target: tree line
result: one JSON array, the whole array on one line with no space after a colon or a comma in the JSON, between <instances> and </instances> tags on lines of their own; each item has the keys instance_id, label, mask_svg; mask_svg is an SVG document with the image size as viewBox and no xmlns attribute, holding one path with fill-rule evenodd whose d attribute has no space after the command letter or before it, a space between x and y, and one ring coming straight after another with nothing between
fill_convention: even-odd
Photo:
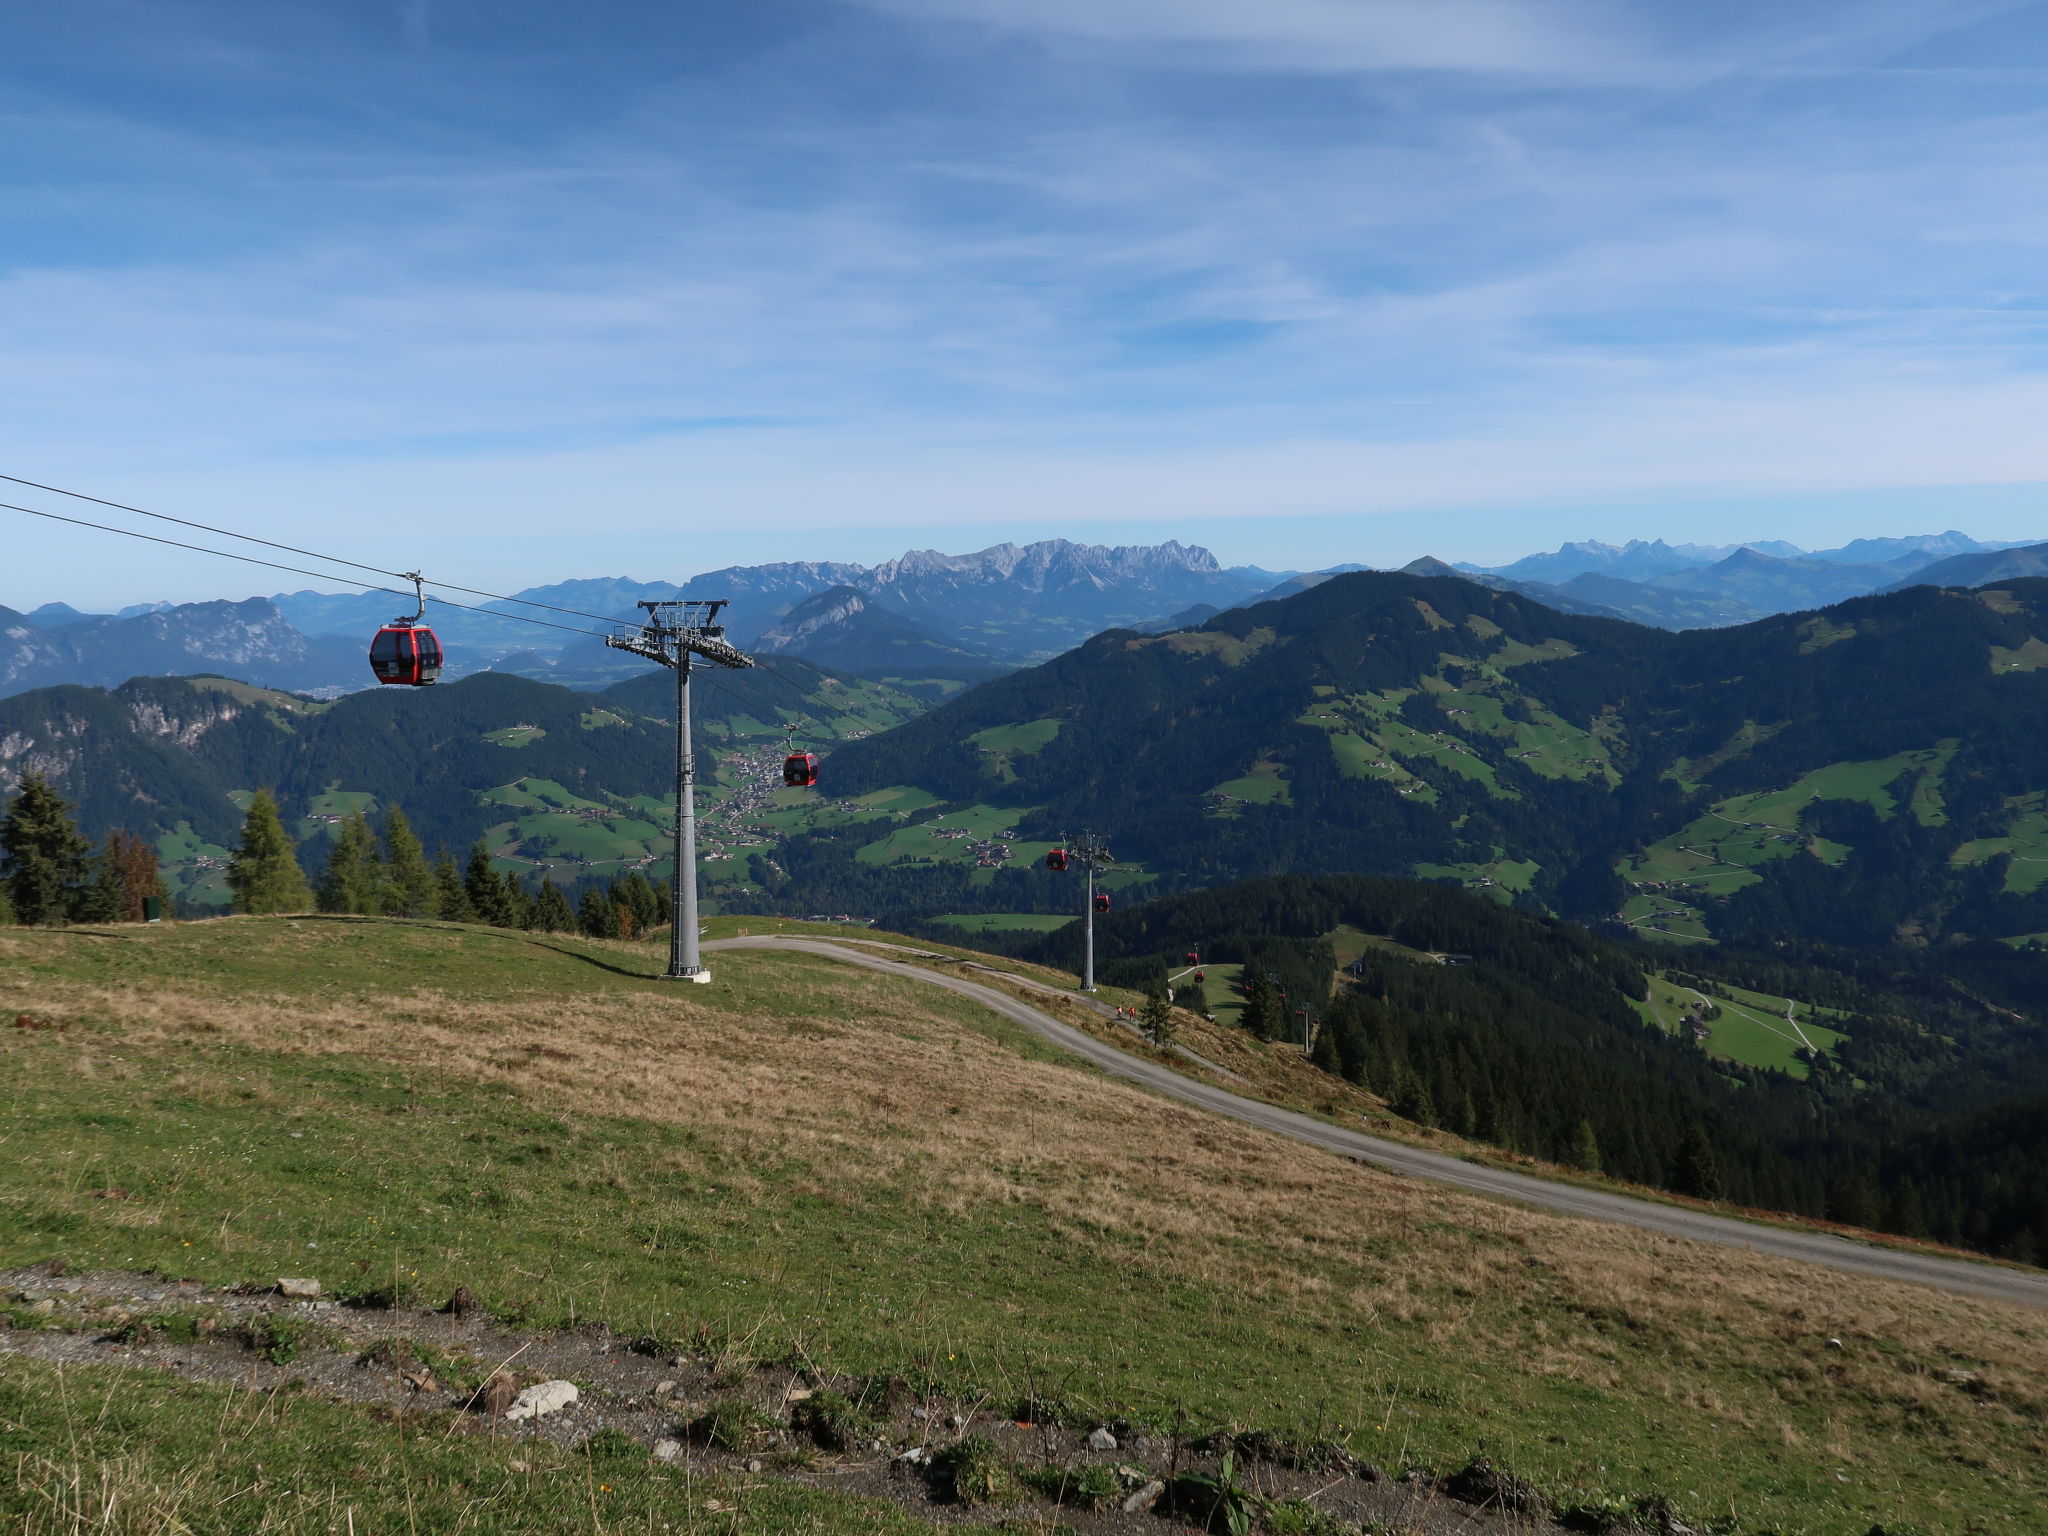
<instances>
[{"instance_id":1,"label":"tree line","mask_svg":"<svg viewBox=\"0 0 2048 1536\"><path fill-rule=\"evenodd\" d=\"M638 938L667 922L671 899L636 870L614 880L562 887L545 874L535 887L514 871L498 871L484 842L473 843L463 864L444 848L431 860L401 807L391 806L377 829L360 809L343 818L317 874L309 877L273 794L265 788L252 795L225 872L234 912L255 915L311 912L423 918L607 938ZM0 818L0 922L26 926L143 921L146 898L168 899L155 848L136 833L116 828L97 853L78 829L69 803L39 775L28 775Z\"/></svg>"}]
</instances>

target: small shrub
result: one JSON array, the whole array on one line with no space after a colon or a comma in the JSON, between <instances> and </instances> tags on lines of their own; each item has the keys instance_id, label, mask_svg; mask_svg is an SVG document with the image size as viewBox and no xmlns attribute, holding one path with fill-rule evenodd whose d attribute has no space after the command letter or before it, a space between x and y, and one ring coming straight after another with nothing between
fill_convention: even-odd
<instances>
[{"instance_id":1,"label":"small shrub","mask_svg":"<svg viewBox=\"0 0 2048 1536\"><path fill-rule=\"evenodd\" d=\"M1010 1414L1014 1422L1047 1427L1072 1427L1078 1425L1080 1417L1072 1406L1063 1399L1028 1394L1015 1400Z\"/></svg>"},{"instance_id":2,"label":"small shrub","mask_svg":"<svg viewBox=\"0 0 2048 1536\"><path fill-rule=\"evenodd\" d=\"M808 1436L821 1449L844 1453L854 1448L855 1443L873 1428L874 1419L858 1405L836 1391L824 1390L795 1405L791 1417L792 1428Z\"/></svg>"},{"instance_id":3,"label":"small shrub","mask_svg":"<svg viewBox=\"0 0 2048 1536\"><path fill-rule=\"evenodd\" d=\"M935 1496L943 1501L961 1505L982 1505L1008 1502L1016 1497L1017 1484L1011 1465L992 1441L980 1435L968 1436L938 1452L928 1464L927 1475Z\"/></svg>"},{"instance_id":4,"label":"small shrub","mask_svg":"<svg viewBox=\"0 0 2048 1536\"><path fill-rule=\"evenodd\" d=\"M604 1428L589 1436L576 1448L578 1453L594 1460L622 1461L644 1459L648 1454L646 1448L631 1436L614 1428Z\"/></svg>"},{"instance_id":5,"label":"small shrub","mask_svg":"<svg viewBox=\"0 0 2048 1536\"><path fill-rule=\"evenodd\" d=\"M133 1345L159 1340L175 1343L188 1344L196 1342L216 1325L211 1315L188 1311L167 1311L148 1314L123 1323L106 1336L112 1342Z\"/></svg>"},{"instance_id":6,"label":"small shrub","mask_svg":"<svg viewBox=\"0 0 2048 1536\"><path fill-rule=\"evenodd\" d=\"M1261 1509L1260 1522L1263 1530L1271 1536L1349 1536L1356 1528L1322 1513L1303 1500L1286 1500L1267 1504Z\"/></svg>"},{"instance_id":7,"label":"small shrub","mask_svg":"<svg viewBox=\"0 0 2048 1536\"><path fill-rule=\"evenodd\" d=\"M692 1438L720 1449L736 1452L759 1448L779 1434L781 1427L777 1419L738 1399L727 1399L716 1403L687 1426Z\"/></svg>"},{"instance_id":8,"label":"small shrub","mask_svg":"<svg viewBox=\"0 0 2048 1536\"><path fill-rule=\"evenodd\" d=\"M1099 1464L1084 1464L1072 1467L1044 1466L1027 1469L1018 1474L1020 1482L1034 1491L1058 1503L1085 1510L1105 1509L1120 1499L1122 1487L1113 1471Z\"/></svg>"},{"instance_id":9,"label":"small shrub","mask_svg":"<svg viewBox=\"0 0 2048 1536\"><path fill-rule=\"evenodd\" d=\"M287 1365L296 1359L313 1331L304 1320L272 1313L262 1315L245 1324L242 1333L243 1342L270 1363L279 1366Z\"/></svg>"}]
</instances>

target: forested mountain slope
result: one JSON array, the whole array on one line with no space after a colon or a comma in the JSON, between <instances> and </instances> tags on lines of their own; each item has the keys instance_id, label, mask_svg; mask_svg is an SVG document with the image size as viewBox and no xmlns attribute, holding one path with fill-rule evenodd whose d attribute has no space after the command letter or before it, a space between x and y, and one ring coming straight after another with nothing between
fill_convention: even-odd
<instances>
[{"instance_id":1,"label":"forested mountain slope","mask_svg":"<svg viewBox=\"0 0 2048 1536\"><path fill-rule=\"evenodd\" d=\"M1923 1236L2034 1260L2048 1254L2048 1096L2048 981L2039 960L1994 943L1888 953L1690 951L1680 971L1655 949L1502 907L1478 894L1374 876L1270 877L1152 900L1107 915L1095 925L1099 973L1107 983L1144 988L1188 980L1187 951L1242 997L1245 979L1258 972L1285 1001L1255 1023L1250 1005L1234 1021L1294 1048L1312 1032L1314 1061L1328 1072L1381 1095L1406 1117L1560 1163L1594 1167L1634 1182ZM1710 1038L1737 1021L1716 1015L1759 990L1797 995L1808 1020L1826 1016L1825 1047L1779 1069L1729 1058ZM1016 936L1002 948L1039 963L1078 968L1082 938L1077 924L1045 936ZM1675 989L1696 998L1691 1027L1662 1017L1655 999Z\"/></svg>"},{"instance_id":2,"label":"forested mountain slope","mask_svg":"<svg viewBox=\"0 0 2048 1536\"><path fill-rule=\"evenodd\" d=\"M270 787L315 864L325 855L317 845L347 812L402 805L424 841L458 850L481 838L507 868L551 871L563 885L636 867L665 879L674 779L674 675L654 667L598 695L488 672L428 689L376 688L326 703L218 678L135 678L112 690L59 686L0 700L0 797L11 793L26 773L41 773L77 806L81 824L94 838L119 825L154 840L182 897L202 903L225 901L217 878L251 790ZM897 724L921 707L881 684L830 677L797 658L785 658L738 686L702 674L693 692L707 853L714 861L742 839L776 784L784 724L796 718L819 744Z\"/></svg>"},{"instance_id":3,"label":"forested mountain slope","mask_svg":"<svg viewBox=\"0 0 2048 1536\"><path fill-rule=\"evenodd\" d=\"M1922 587L1725 629L1673 633L1551 610L1529 598L1456 579L1359 572L1168 635L1109 632L1046 664L996 681L892 732L840 749L830 763L835 794L914 786L946 802L1014 809L1020 837L1047 839L1090 829L1173 886L1282 871L1364 870L1463 880L1590 920L1619 919L1678 941L1804 934L1847 944L2048 930L2048 767L2038 749L2048 732L2048 581L1969 593ZM842 832L829 844L788 850L821 876L857 853Z\"/></svg>"}]
</instances>

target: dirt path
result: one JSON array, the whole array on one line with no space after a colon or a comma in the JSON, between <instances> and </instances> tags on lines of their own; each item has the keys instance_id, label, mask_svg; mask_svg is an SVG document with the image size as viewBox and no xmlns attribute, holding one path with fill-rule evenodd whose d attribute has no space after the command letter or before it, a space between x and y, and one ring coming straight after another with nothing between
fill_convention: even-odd
<instances>
[{"instance_id":1,"label":"dirt path","mask_svg":"<svg viewBox=\"0 0 2048 1536\"><path fill-rule=\"evenodd\" d=\"M1186 1102L1330 1151L1408 1175L1576 1217L1620 1223L1673 1236L2021 1306L2048 1307L2048 1274L1877 1246L1823 1234L1742 1221L1488 1167L1335 1126L1186 1077L1166 1067L1127 1054L994 987L820 939L791 936L752 936L707 942L705 950L775 949L817 955L943 988L972 999L1112 1075Z\"/></svg>"}]
</instances>

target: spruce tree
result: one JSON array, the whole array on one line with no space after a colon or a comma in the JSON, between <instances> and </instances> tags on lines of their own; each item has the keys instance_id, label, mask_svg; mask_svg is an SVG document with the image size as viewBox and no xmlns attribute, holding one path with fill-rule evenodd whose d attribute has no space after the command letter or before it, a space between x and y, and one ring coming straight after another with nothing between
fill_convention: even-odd
<instances>
[{"instance_id":1,"label":"spruce tree","mask_svg":"<svg viewBox=\"0 0 2048 1536\"><path fill-rule=\"evenodd\" d=\"M516 872L508 870L502 875L501 898L504 916L504 926L525 930L534 927L535 899Z\"/></svg>"},{"instance_id":2,"label":"spruce tree","mask_svg":"<svg viewBox=\"0 0 2048 1536\"><path fill-rule=\"evenodd\" d=\"M544 875L535 905L534 927L550 933L574 931L578 926L576 913L559 887L555 885L550 877Z\"/></svg>"},{"instance_id":3,"label":"spruce tree","mask_svg":"<svg viewBox=\"0 0 2048 1536\"><path fill-rule=\"evenodd\" d=\"M619 937L618 906L604 889L591 885L584 890L579 907L578 916L580 929L586 936L594 938L615 938Z\"/></svg>"},{"instance_id":4,"label":"spruce tree","mask_svg":"<svg viewBox=\"0 0 2048 1536\"><path fill-rule=\"evenodd\" d=\"M363 812L359 810L345 818L331 846L325 869L317 888L318 905L323 912L375 915L381 910L382 869L374 836Z\"/></svg>"},{"instance_id":5,"label":"spruce tree","mask_svg":"<svg viewBox=\"0 0 2048 1536\"><path fill-rule=\"evenodd\" d=\"M76 909L77 920L90 923L110 923L122 921L125 906L123 882L119 868L104 849L92 862L92 879L82 893Z\"/></svg>"},{"instance_id":6,"label":"spruce tree","mask_svg":"<svg viewBox=\"0 0 2048 1536\"><path fill-rule=\"evenodd\" d=\"M26 775L4 819L0 819L0 864L16 922L26 926L60 923L69 920L85 900L90 846L71 820L69 805L37 774Z\"/></svg>"},{"instance_id":7,"label":"spruce tree","mask_svg":"<svg viewBox=\"0 0 2048 1536\"><path fill-rule=\"evenodd\" d=\"M635 932L644 933L667 921L668 914L662 898L641 872L634 870L619 883L618 897L632 914Z\"/></svg>"},{"instance_id":8,"label":"spruce tree","mask_svg":"<svg viewBox=\"0 0 2048 1536\"><path fill-rule=\"evenodd\" d=\"M472 845L462 882L475 920L497 926L506 926L508 918L504 889L494 868L486 845L479 841Z\"/></svg>"},{"instance_id":9,"label":"spruce tree","mask_svg":"<svg viewBox=\"0 0 2048 1536\"><path fill-rule=\"evenodd\" d=\"M475 922L478 916L471 905L462 874L451 855L444 848L439 854L433 869L434 889L434 915L444 921L457 922Z\"/></svg>"},{"instance_id":10,"label":"spruce tree","mask_svg":"<svg viewBox=\"0 0 2048 1536\"><path fill-rule=\"evenodd\" d=\"M405 917L427 917L437 915L438 904L435 878L422 846L401 809L394 805L387 814L384 832L384 911L391 915Z\"/></svg>"},{"instance_id":11,"label":"spruce tree","mask_svg":"<svg viewBox=\"0 0 2048 1536\"><path fill-rule=\"evenodd\" d=\"M295 845L284 827L274 798L268 790L258 790L250 802L238 846L230 856L226 876L236 911L248 914L308 911L314 905L313 893L296 858Z\"/></svg>"},{"instance_id":12,"label":"spruce tree","mask_svg":"<svg viewBox=\"0 0 2048 1536\"><path fill-rule=\"evenodd\" d=\"M1148 994L1139 1012L1139 1025L1146 1038L1156 1046L1165 1046L1171 1042L1176 1028L1172 1013L1172 1008L1163 991L1155 986Z\"/></svg>"},{"instance_id":13,"label":"spruce tree","mask_svg":"<svg viewBox=\"0 0 2048 1536\"><path fill-rule=\"evenodd\" d=\"M1724 1198L1725 1189L1715 1151L1700 1124L1695 1120L1688 1125L1680 1141L1668 1187L1677 1193L1716 1202Z\"/></svg>"},{"instance_id":14,"label":"spruce tree","mask_svg":"<svg viewBox=\"0 0 2048 1536\"><path fill-rule=\"evenodd\" d=\"M1602 1170L1602 1157L1594 1129L1589 1120L1581 1118L1573 1133L1566 1161L1569 1166L1589 1172L1598 1172Z\"/></svg>"},{"instance_id":15,"label":"spruce tree","mask_svg":"<svg viewBox=\"0 0 2048 1536\"><path fill-rule=\"evenodd\" d=\"M1264 965L1248 961L1243 968L1241 978L1245 1000L1239 1021L1241 1027L1258 1039L1274 1039L1278 1029L1279 1004L1268 972Z\"/></svg>"},{"instance_id":16,"label":"spruce tree","mask_svg":"<svg viewBox=\"0 0 2048 1536\"><path fill-rule=\"evenodd\" d=\"M5 881L0 879L0 926L10 926L14 924L15 918L10 895Z\"/></svg>"},{"instance_id":17,"label":"spruce tree","mask_svg":"<svg viewBox=\"0 0 2048 1536\"><path fill-rule=\"evenodd\" d=\"M1434 1101L1426 1084L1419 1075L1411 1071L1406 1077L1391 1105L1397 1114L1419 1126L1434 1127L1437 1119Z\"/></svg>"},{"instance_id":18,"label":"spruce tree","mask_svg":"<svg viewBox=\"0 0 2048 1536\"><path fill-rule=\"evenodd\" d=\"M1317 1067L1334 1075L1341 1075L1343 1064L1337 1045L1336 1034L1329 1020L1324 1020L1316 1027L1310 1059Z\"/></svg>"}]
</instances>

